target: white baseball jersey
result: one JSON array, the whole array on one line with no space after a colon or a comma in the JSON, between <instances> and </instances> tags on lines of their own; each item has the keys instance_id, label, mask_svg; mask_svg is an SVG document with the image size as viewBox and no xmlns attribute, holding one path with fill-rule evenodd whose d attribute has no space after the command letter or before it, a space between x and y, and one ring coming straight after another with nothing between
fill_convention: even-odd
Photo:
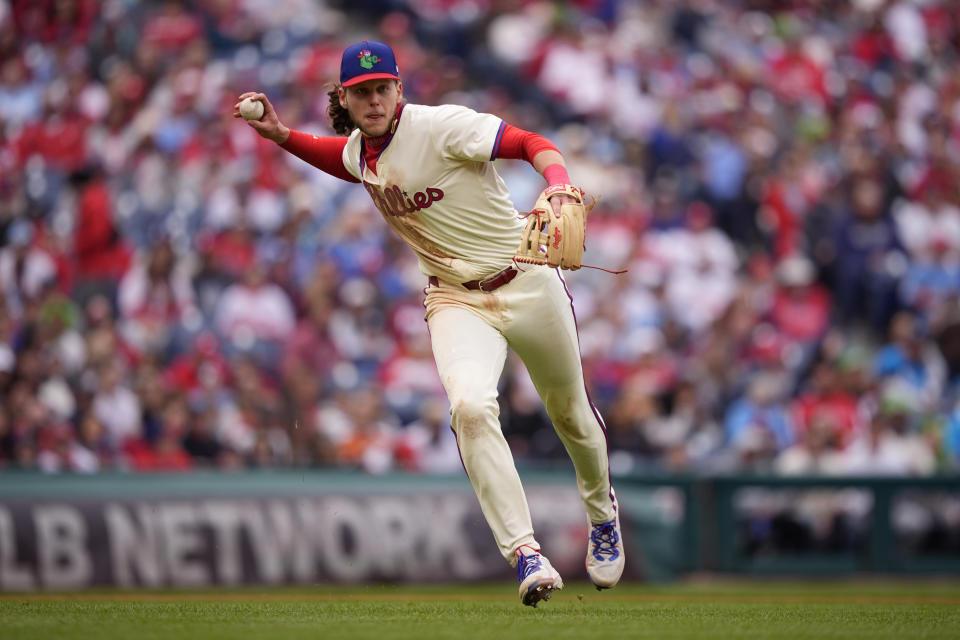
<instances>
[{"instance_id":1,"label":"white baseball jersey","mask_svg":"<svg viewBox=\"0 0 960 640\"><path fill-rule=\"evenodd\" d=\"M463 282L483 278L510 265L517 248L522 227L506 186L493 167L491 160L502 121L494 115L478 113L468 108L454 105L430 106L407 104L403 108L395 133L381 152L376 164L376 174L363 163L360 130L352 132L343 151L343 163L347 170L362 182L390 226L416 253L423 273L450 282Z\"/></svg>"},{"instance_id":2,"label":"white baseball jersey","mask_svg":"<svg viewBox=\"0 0 960 640\"><path fill-rule=\"evenodd\" d=\"M499 421L498 386L508 347L514 349L523 360L577 472L579 491L591 523L610 522L616 517L603 426L587 394L579 358L579 344L571 302L557 270L542 266L525 267L513 280L491 292L468 289L462 283L489 276L511 265L523 229L506 187L492 165L502 120L459 106L404 105L395 132L377 158L376 173L364 165L360 131L351 133L341 158L348 172L361 180L388 223L417 254L422 272L438 279L425 289L426 316L438 370L451 405L451 420L464 466L504 559L514 564L516 550L523 546L539 549L524 492Z\"/></svg>"}]
</instances>

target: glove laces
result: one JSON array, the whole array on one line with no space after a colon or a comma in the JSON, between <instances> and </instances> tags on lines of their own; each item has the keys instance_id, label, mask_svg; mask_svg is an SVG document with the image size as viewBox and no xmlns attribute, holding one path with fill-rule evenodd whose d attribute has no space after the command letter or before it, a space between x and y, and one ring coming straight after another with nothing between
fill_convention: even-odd
<instances>
[{"instance_id":1,"label":"glove laces","mask_svg":"<svg viewBox=\"0 0 960 640\"><path fill-rule=\"evenodd\" d=\"M610 274L618 275L629 272L625 269L613 270L602 267L584 264L580 267L603 271ZM527 270L520 266L520 262L532 264L541 264L533 259L520 258L515 256L512 260L515 267L519 271L524 272Z\"/></svg>"},{"instance_id":2,"label":"glove laces","mask_svg":"<svg viewBox=\"0 0 960 640\"><path fill-rule=\"evenodd\" d=\"M615 521L598 524L594 524L591 533L590 538L593 545L592 555L599 561L608 560L614 560L619 557L619 552L618 545L620 538L615 525Z\"/></svg>"}]
</instances>

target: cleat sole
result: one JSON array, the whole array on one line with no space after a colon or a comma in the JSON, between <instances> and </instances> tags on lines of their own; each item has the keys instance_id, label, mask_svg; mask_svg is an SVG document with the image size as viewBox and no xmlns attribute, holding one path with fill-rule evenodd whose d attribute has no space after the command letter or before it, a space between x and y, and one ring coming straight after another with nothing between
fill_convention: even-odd
<instances>
[{"instance_id":1,"label":"cleat sole","mask_svg":"<svg viewBox=\"0 0 960 640\"><path fill-rule=\"evenodd\" d=\"M545 601L551 598L554 587L552 583L545 584L543 583L539 583L536 585L531 587L526 593L522 601L524 605L530 606L535 608L540 601Z\"/></svg>"}]
</instances>

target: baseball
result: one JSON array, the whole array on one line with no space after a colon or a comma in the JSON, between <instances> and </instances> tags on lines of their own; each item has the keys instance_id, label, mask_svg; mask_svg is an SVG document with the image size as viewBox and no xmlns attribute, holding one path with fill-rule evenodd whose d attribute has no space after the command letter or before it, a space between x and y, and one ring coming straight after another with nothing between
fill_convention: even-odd
<instances>
[{"instance_id":1,"label":"baseball","mask_svg":"<svg viewBox=\"0 0 960 640\"><path fill-rule=\"evenodd\" d=\"M241 101L239 108L239 112L244 119L251 120L260 120L264 113L264 104L259 100L254 100L248 97Z\"/></svg>"}]
</instances>

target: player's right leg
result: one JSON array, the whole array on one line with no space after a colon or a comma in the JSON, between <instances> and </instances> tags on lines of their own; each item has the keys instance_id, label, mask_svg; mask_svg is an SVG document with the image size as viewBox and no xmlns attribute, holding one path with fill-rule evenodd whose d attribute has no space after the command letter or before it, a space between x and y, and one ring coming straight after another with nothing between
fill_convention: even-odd
<instances>
[{"instance_id":1,"label":"player's right leg","mask_svg":"<svg viewBox=\"0 0 960 640\"><path fill-rule=\"evenodd\" d=\"M509 447L500 427L497 385L506 359L506 341L500 333L472 311L459 307L445 307L432 313L428 320L433 350L440 377L451 405L452 426L455 432L463 464L503 557L515 567L515 550L524 545L538 549L527 502Z\"/></svg>"}]
</instances>

